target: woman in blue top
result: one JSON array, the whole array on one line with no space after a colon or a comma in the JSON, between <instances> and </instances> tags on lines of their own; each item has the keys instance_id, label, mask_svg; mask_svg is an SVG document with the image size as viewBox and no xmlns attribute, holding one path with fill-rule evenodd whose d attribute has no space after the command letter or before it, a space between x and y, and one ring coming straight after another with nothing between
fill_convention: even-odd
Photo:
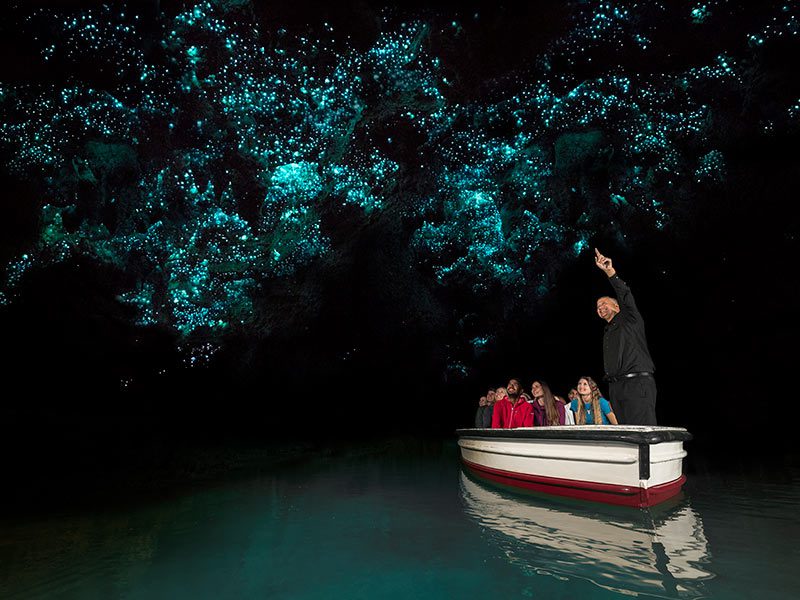
<instances>
[{"instance_id":1,"label":"woman in blue top","mask_svg":"<svg viewBox=\"0 0 800 600\"><path fill-rule=\"evenodd\" d=\"M598 386L592 378L588 377L580 377L577 387L578 398L572 400L570 408L576 415L576 425L592 424L596 423L594 415L600 415L602 424L618 424L617 418L613 412L610 404L606 399L601 396Z\"/></svg>"}]
</instances>

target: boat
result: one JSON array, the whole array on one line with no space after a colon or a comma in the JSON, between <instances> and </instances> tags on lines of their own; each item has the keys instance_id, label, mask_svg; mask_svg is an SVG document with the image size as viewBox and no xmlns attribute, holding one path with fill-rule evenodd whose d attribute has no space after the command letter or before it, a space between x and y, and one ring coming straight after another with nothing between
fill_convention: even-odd
<instances>
[{"instance_id":1,"label":"boat","mask_svg":"<svg viewBox=\"0 0 800 600\"><path fill-rule=\"evenodd\" d=\"M711 570L711 553L700 514L692 508L689 497L675 498L650 509L639 509L566 500L555 497L535 497L505 492L479 481L470 474L462 472L460 482L462 502L465 514L483 529L491 543L512 563L529 572L550 576L560 581L577 579L588 581L604 589L628 596L664 597L673 598L707 597L706 582L716 576ZM537 586L545 597L546 583Z\"/></svg>"},{"instance_id":2,"label":"boat","mask_svg":"<svg viewBox=\"0 0 800 600\"><path fill-rule=\"evenodd\" d=\"M462 461L466 469L478 477L491 482L524 490L605 503L643 508L656 505L678 494L686 479L683 473L684 443L693 438L685 428L652 426L579 425L505 429L458 429L457 433Z\"/></svg>"}]
</instances>

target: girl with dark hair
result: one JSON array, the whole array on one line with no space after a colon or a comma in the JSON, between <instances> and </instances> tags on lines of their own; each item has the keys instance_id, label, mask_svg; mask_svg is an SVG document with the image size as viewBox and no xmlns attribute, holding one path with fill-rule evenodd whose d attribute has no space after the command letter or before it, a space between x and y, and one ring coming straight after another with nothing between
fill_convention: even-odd
<instances>
[{"instance_id":1,"label":"girl with dark hair","mask_svg":"<svg viewBox=\"0 0 800 600\"><path fill-rule=\"evenodd\" d=\"M533 399L534 426L556 426L565 424L565 412L564 405L557 401L552 393L548 384L543 381L534 381L531 388Z\"/></svg>"},{"instance_id":2,"label":"girl with dark hair","mask_svg":"<svg viewBox=\"0 0 800 600\"><path fill-rule=\"evenodd\" d=\"M576 425L593 424L613 424L617 426L618 422L609 402L601 396L599 388L594 380L590 377L586 376L579 379L577 387L578 398L573 400L571 404L571 409L576 415Z\"/></svg>"}]
</instances>

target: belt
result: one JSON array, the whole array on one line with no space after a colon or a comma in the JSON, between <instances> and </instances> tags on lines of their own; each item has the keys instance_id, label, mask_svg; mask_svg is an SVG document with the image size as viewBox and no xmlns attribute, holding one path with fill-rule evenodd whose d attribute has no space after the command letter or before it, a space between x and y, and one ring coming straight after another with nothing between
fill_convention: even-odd
<instances>
[{"instance_id":1,"label":"belt","mask_svg":"<svg viewBox=\"0 0 800 600\"><path fill-rule=\"evenodd\" d=\"M625 379L640 377L652 377L655 375L651 372L634 372L615 376L604 376L604 380L608 382L616 382Z\"/></svg>"}]
</instances>

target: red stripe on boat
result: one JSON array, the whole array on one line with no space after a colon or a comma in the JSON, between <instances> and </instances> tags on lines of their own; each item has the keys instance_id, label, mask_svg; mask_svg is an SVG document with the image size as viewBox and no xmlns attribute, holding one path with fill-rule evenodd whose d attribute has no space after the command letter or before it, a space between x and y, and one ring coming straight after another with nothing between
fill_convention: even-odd
<instances>
[{"instance_id":1,"label":"red stripe on boat","mask_svg":"<svg viewBox=\"0 0 800 600\"><path fill-rule=\"evenodd\" d=\"M686 479L685 474L671 482L647 488L547 477L506 471L474 463L462 458L465 465L479 477L501 484L538 492L624 506L647 507L660 503L679 493Z\"/></svg>"}]
</instances>

